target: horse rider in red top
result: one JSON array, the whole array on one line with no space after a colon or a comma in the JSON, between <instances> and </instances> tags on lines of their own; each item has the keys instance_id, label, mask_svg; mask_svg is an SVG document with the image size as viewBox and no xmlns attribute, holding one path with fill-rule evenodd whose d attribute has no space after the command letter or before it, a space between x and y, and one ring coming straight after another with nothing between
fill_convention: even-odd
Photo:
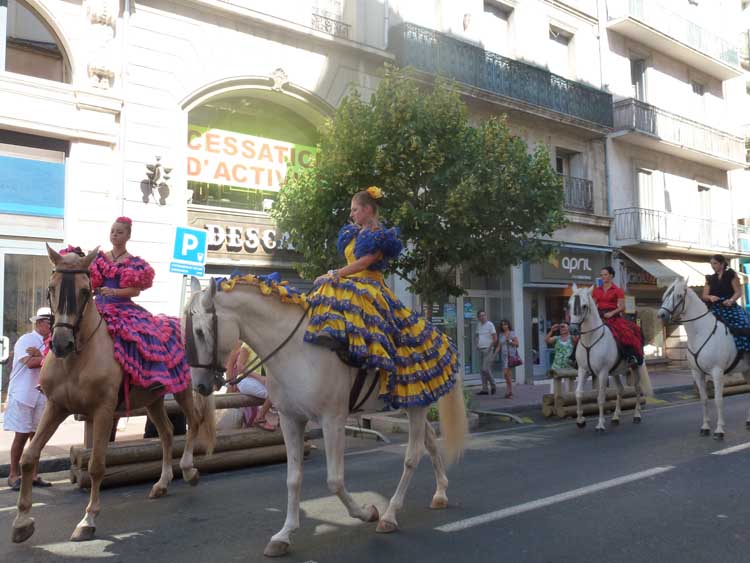
<instances>
[{"instance_id":1,"label":"horse rider in red top","mask_svg":"<svg viewBox=\"0 0 750 563\"><path fill-rule=\"evenodd\" d=\"M602 285L594 288L592 295L603 321L609 328L620 346L627 361L632 365L642 365L644 359L642 334L639 326L621 316L625 309L624 301L625 297L624 291L613 282L615 272L611 266L606 266L601 272Z\"/></svg>"}]
</instances>

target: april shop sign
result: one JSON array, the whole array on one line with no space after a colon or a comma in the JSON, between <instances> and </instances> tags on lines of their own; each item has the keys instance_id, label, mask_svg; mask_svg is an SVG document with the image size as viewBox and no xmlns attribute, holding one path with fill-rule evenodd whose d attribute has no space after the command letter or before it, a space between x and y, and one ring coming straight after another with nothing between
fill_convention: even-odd
<instances>
[{"instance_id":1,"label":"april shop sign","mask_svg":"<svg viewBox=\"0 0 750 563\"><path fill-rule=\"evenodd\" d=\"M546 261L529 265L527 281L533 283L569 283L573 282L586 283L593 283L604 266L609 264L609 252L603 251L591 251L562 247L556 253L551 255Z\"/></svg>"},{"instance_id":2,"label":"april shop sign","mask_svg":"<svg viewBox=\"0 0 750 563\"><path fill-rule=\"evenodd\" d=\"M267 138L212 128L189 125L188 136L187 178L191 181L233 186L244 189L256 189L277 192L283 184L289 167L311 167L316 148Z\"/></svg>"}]
</instances>

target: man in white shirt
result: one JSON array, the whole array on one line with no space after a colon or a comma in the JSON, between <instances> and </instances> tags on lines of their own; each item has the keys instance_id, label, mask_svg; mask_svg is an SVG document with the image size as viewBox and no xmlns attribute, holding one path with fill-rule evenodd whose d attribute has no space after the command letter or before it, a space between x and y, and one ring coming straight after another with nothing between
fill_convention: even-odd
<instances>
[{"instance_id":1,"label":"man in white shirt","mask_svg":"<svg viewBox=\"0 0 750 563\"><path fill-rule=\"evenodd\" d=\"M42 392L38 389L40 370L45 350L45 341L51 330L51 310L47 307L41 307L30 320L34 325L33 331L22 335L15 344L12 369L9 382L7 407L4 418L4 430L16 432L10 453L10 469L8 484L13 490L20 490L20 458L27 441L32 438L36 430L46 403L46 399ZM50 487L50 483L38 477L35 466L33 486Z\"/></svg>"},{"instance_id":2,"label":"man in white shirt","mask_svg":"<svg viewBox=\"0 0 750 563\"><path fill-rule=\"evenodd\" d=\"M479 352L479 357L482 385L482 390L478 393L479 395L496 394L496 385L491 372L491 365L494 359L494 355L497 342L497 335L495 327L493 323L487 320L487 314L483 311L479 311L477 315L479 322L477 326L475 339L477 348Z\"/></svg>"}]
</instances>

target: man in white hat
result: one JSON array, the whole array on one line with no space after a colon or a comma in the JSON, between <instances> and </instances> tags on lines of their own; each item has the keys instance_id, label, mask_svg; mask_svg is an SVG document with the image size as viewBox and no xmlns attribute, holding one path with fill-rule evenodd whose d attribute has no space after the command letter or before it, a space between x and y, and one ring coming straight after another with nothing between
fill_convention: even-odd
<instances>
[{"instance_id":1,"label":"man in white hat","mask_svg":"<svg viewBox=\"0 0 750 563\"><path fill-rule=\"evenodd\" d=\"M45 340L51 331L51 312L49 307L42 307L30 319L34 326L32 331L21 336L14 346L14 356L8 391L8 400L4 420L4 430L16 432L10 451L10 472L7 484L14 490L20 490L20 457L27 442L34 434L41 418L42 412L46 403L46 399L42 392L38 389L40 370L45 350ZM46 487L52 485L38 476L35 467L33 485Z\"/></svg>"}]
</instances>

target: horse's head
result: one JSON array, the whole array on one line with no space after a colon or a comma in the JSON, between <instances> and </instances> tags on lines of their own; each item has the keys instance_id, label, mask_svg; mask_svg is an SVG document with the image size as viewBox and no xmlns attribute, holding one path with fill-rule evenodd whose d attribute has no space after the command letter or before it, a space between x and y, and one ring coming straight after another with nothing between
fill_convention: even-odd
<instances>
[{"instance_id":1,"label":"horse's head","mask_svg":"<svg viewBox=\"0 0 750 563\"><path fill-rule=\"evenodd\" d=\"M216 301L217 286L215 280L211 279L209 288L202 289L197 278L191 277L191 297L185 311L185 350L187 361L191 368L193 387L204 396L210 395L223 380L222 375L226 359L239 339L239 328L229 315L223 315Z\"/></svg>"},{"instance_id":2,"label":"horse's head","mask_svg":"<svg viewBox=\"0 0 750 563\"><path fill-rule=\"evenodd\" d=\"M578 288L574 284L573 289L573 293L569 299L568 307L570 315L569 330L571 335L578 336L581 334L581 327L585 320L593 315L592 311L596 311L596 307L592 295L593 287L585 288Z\"/></svg>"},{"instance_id":3,"label":"horse's head","mask_svg":"<svg viewBox=\"0 0 750 563\"><path fill-rule=\"evenodd\" d=\"M685 311L688 288L687 281L680 277L675 280L667 289L662 299L662 302L657 314L660 319L664 322L671 322L680 318Z\"/></svg>"},{"instance_id":4,"label":"horse's head","mask_svg":"<svg viewBox=\"0 0 750 563\"><path fill-rule=\"evenodd\" d=\"M53 269L48 288L48 302L53 315L51 349L57 358L62 358L70 354L75 348L76 336L86 309L91 302L92 290L89 272L89 267L98 252L98 247L83 257L73 251L62 256L47 244L48 256L53 265Z\"/></svg>"}]
</instances>

